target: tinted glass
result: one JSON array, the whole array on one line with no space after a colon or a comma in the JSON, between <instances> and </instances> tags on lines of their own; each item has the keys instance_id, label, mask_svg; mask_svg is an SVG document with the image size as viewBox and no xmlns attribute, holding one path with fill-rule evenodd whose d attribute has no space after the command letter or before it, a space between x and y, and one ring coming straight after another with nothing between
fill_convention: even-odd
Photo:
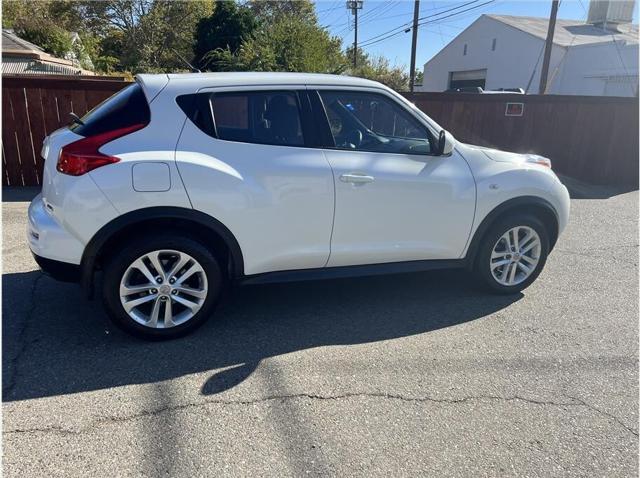
<instances>
[{"instance_id":1,"label":"tinted glass","mask_svg":"<svg viewBox=\"0 0 640 478\"><path fill-rule=\"evenodd\" d=\"M83 136L90 136L138 124L148 124L150 120L150 111L143 91L139 84L133 83L101 103L83 116L82 119L83 125L75 123L71 126L72 131Z\"/></svg>"},{"instance_id":2,"label":"tinted glass","mask_svg":"<svg viewBox=\"0 0 640 478\"><path fill-rule=\"evenodd\" d=\"M224 140L275 145L304 146L304 139L302 131L298 98L294 92L278 91L265 91L263 92L241 92L219 93L212 95L211 101L217 137Z\"/></svg>"},{"instance_id":3,"label":"tinted glass","mask_svg":"<svg viewBox=\"0 0 640 478\"><path fill-rule=\"evenodd\" d=\"M430 136L426 128L415 118L397 103L383 95L372 93L344 91L322 91L320 92L337 149L358 150L406 154L429 154L431 150Z\"/></svg>"},{"instance_id":4,"label":"tinted glass","mask_svg":"<svg viewBox=\"0 0 640 478\"><path fill-rule=\"evenodd\" d=\"M176 102L194 124L205 133L215 138L215 132L211 110L210 98L210 94L206 93L200 93L198 94L192 94L177 96Z\"/></svg>"}]
</instances>

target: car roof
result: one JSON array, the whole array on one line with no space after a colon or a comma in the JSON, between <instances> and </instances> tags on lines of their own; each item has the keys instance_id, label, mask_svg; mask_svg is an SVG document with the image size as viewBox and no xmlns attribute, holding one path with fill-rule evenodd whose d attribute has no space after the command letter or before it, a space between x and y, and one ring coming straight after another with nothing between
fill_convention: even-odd
<instances>
[{"instance_id":1,"label":"car roof","mask_svg":"<svg viewBox=\"0 0 640 478\"><path fill-rule=\"evenodd\" d=\"M211 73L182 73L160 74L141 74L136 76L137 80L147 87L170 85L180 89L195 91L201 88L227 86L257 86L280 85L318 85L368 87L386 88L380 83L366 79L342 75L306 73L272 72L215 72Z\"/></svg>"}]
</instances>

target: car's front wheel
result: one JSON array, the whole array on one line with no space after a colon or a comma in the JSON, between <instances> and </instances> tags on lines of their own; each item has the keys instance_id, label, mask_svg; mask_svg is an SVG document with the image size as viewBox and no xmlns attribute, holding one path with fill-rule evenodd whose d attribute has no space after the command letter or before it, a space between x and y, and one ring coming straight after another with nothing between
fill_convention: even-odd
<instances>
[{"instance_id":1,"label":"car's front wheel","mask_svg":"<svg viewBox=\"0 0 640 478\"><path fill-rule=\"evenodd\" d=\"M115 323L127 331L146 338L158 339L178 337L191 331L208 319L219 296L221 287L221 273L217 260L205 246L189 238L175 235L167 235L148 239L141 239L127 246L106 264L103 286L103 300L110 316Z\"/></svg>"},{"instance_id":2,"label":"car's front wheel","mask_svg":"<svg viewBox=\"0 0 640 478\"><path fill-rule=\"evenodd\" d=\"M475 272L485 286L493 292L507 294L519 292L527 287L537 278L544 266L549 250L549 236L544 224L534 216L524 215L513 215L498 221L489 228L480 245L475 264Z\"/></svg>"}]
</instances>

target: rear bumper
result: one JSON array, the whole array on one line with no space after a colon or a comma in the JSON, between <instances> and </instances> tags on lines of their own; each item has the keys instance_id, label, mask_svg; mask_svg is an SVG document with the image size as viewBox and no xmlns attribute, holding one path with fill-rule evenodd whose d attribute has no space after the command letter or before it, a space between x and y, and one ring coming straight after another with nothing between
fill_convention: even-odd
<instances>
[{"instance_id":1,"label":"rear bumper","mask_svg":"<svg viewBox=\"0 0 640 478\"><path fill-rule=\"evenodd\" d=\"M45 258L37 255L33 253L34 258L42 271L44 273L59 281L68 282L80 282L81 270L79 265L64 262Z\"/></svg>"},{"instance_id":2,"label":"rear bumper","mask_svg":"<svg viewBox=\"0 0 640 478\"><path fill-rule=\"evenodd\" d=\"M84 247L78 239L63 227L59 223L50 211L49 211L40 194L34 198L29 207L28 214L28 224L27 237L30 249L34 255L51 260L71 264L80 264Z\"/></svg>"}]
</instances>

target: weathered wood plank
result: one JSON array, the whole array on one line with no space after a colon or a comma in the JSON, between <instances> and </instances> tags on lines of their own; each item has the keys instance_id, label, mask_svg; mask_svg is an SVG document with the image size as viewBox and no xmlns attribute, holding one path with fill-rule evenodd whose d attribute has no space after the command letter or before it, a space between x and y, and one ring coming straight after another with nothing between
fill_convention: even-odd
<instances>
[{"instance_id":1,"label":"weathered wood plank","mask_svg":"<svg viewBox=\"0 0 640 478\"><path fill-rule=\"evenodd\" d=\"M17 143L18 158L18 162L23 180L25 186L35 186L39 185L38 175L36 171L36 165L28 116L25 92L23 88L11 88L7 92L10 99L14 115L15 134Z\"/></svg>"},{"instance_id":2,"label":"weathered wood plank","mask_svg":"<svg viewBox=\"0 0 640 478\"><path fill-rule=\"evenodd\" d=\"M40 153L42 148L43 141L46 135L46 130L44 121L44 117L42 105L42 101L40 89L36 88L26 89L26 94L28 109L28 116L31 132L32 142L35 156L36 172L38 175L40 185L42 181L41 175L44 167L44 161Z\"/></svg>"},{"instance_id":3,"label":"weathered wood plank","mask_svg":"<svg viewBox=\"0 0 640 478\"><path fill-rule=\"evenodd\" d=\"M3 165L4 169L3 179L9 186L24 186L21 174L20 167L18 160L19 155L17 142L15 134L15 121L8 91L4 90L2 97L2 116L3 120L2 135L3 146L2 144Z\"/></svg>"}]
</instances>

